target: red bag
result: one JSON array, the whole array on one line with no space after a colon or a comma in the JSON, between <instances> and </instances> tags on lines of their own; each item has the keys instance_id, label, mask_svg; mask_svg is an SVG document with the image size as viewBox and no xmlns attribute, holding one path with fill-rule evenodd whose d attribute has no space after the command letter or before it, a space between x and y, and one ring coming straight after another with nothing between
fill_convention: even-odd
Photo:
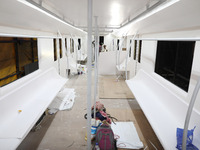
<instances>
[{"instance_id":1,"label":"red bag","mask_svg":"<svg viewBox=\"0 0 200 150\"><path fill-rule=\"evenodd\" d=\"M100 111L104 109L104 105L99 101L97 101L96 104L96 110ZM92 109L94 109L94 105L93 104Z\"/></svg>"}]
</instances>

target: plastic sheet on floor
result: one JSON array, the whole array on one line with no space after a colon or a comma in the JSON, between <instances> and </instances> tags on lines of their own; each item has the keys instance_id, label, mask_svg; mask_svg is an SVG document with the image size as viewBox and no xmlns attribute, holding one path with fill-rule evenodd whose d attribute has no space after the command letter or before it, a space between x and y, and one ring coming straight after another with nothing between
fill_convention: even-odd
<instances>
[{"instance_id":1,"label":"plastic sheet on floor","mask_svg":"<svg viewBox=\"0 0 200 150\"><path fill-rule=\"evenodd\" d=\"M64 89L58 93L56 97L53 101L48 108L49 109L49 113L51 114L55 113L59 110L67 110L71 109L74 103L75 94L74 89L64 88L66 89Z\"/></svg>"},{"instance_id":2,"label":"plastic sheet on floor","mask_svg":"<svg viewBox=\"0 0 200 150\"><path fill-rule=\"evenodd\" d=\"M116 122L116 124L111 123L111 127L114 133L117 138L117 146L118 148L129 149L138 149L143 148L143 144L140 140L135 127L133 123L134 122Z\"/></svg>"}]
</instances>

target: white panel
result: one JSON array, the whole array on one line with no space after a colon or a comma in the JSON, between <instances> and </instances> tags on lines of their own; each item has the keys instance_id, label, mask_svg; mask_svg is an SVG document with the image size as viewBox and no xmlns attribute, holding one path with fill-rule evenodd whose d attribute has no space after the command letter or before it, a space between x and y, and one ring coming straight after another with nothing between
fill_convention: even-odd
<instances>
[{"instance_id":1,"label":"white panel","mask_svg":"<svg viewBox=\"0 0 200 150\"><path fill-rule=\"evenodd\" d=\"M39 68L43 70L45 70L53 66L57 69L57 66L55 62L54 61L54 52L53 39L48 39L38 38L38 52L40 53L39 60Z\"/></svg>"},{"instance_id":2,"label":"white panel","mask_svg":"<svg viewBox=\"0 0 200 150\"><path fill-rule=\"evenodd\" d=\"M176 31L184 30L188 30L192 29L192 30L196 29L200 29L200 20L196 18L199 18L200 11L199 7L200 5L200 1L198 0L181 0L176 3L160 11L145 19L135 23L133 22L131 25L127 27L129 32L128 31L128 35L134 35L137 31L139 35L140 34L145 34L156 33ZM123 36L122 35L126 30L125 28L120 30L115 34Z\"/></svg>"},{"instance_id":3,"label":"white panel","mask_svg":"<svg viewBox=\"0 0 200 150\"><path fill-rule=\"evenodd\" d=\"M1 130L0 131L0 144L9 140L11 143L7 144L5 149L12 149L13 145L16 149L18 144L25 138L25 137L31 129L35 124L39 118L49 105L63 86L67 80L59 76L54 67L49 69L44 71L38 75L34 77L23 83L18 80L14 82L18 83L22 83L17 88L13 87L14 88L5 95L0 98L0 107L1 107L0 111L1 115L0 120L1 124L0 125ZM19 139L20 142L16 143ZM5 88L7 87L2 87Z\"/></svg>"},{"instance_id":4,"label":"white panel","mask_svg":"<svg viewBox=\"0 0 200 150\"><path fill-rule=\"evenodd\" d=\"M99 74L102 75L115 75L116 73L116 53L115 51L111 51L109 52L101 52L99 58Z\"/></svg>"},{"instance_id":5,"label":"white panel","mask_svg":"<svg viewBox=\"0 0 200 150\"><path fill-rule=\"evenodd\" d=\"M193 91L196 85L198 80L200 77L200 58L199 60L200 56L200 41L197 41L195 47L194 55L193 60L193 64L191 73L191 77L189 87L187 101L190 101L191 97L192 97ZM197 96L195 106L194 106L200 113L200 91Z\"/></svg>"},{"instance_id":6,"label":"white panel","mask_svg":"<svg viewBox=\"0 0 200 150\"><path fill-rule=\"evenodd\" d=\"M150 73L153 72L154 72L155 65L156 49L157 42L155 41L142 41L142 45L141 54L142 52L141 59L141 68Z\"/></svg>"},{"instance_id":7,"label":"white panel","mask_svg":"<svg viewBox=\"0 0 200 150\"><path fill-rule=\"evenodd\" d=\"M116 144L118 148L120 148L125 149L123 148L130 149L138 149L143 148L143 144L140 140L136 129L133 122L116 122L116 124L112 123L111 126L111 127L113 131L114 135L118 135L120 137L117 140L117 144Z\"/></svg>"},{"instance_id":8,"label":"white panel","mask_svg":"<svg viewBox=\"0 0 200 150\"><path fill-rule=\"evenodd\" d=\"M183 129L185 117L187 111L188 105L179 97L174 92L174 90L168 89L165 85L155 78L154 73L149 74L142 70L140 70L136 76L132 79L126 81L129 87L135 96L142 109L159 139L165 150L175 150L176 144L176 130L178 127ZM189 129L196 127L194 137L194 144L200 148L200 144L199 133L200 132L199 121L200 113L194 110L189 127Z\"/></svg>"},{"instance_id":9,"label":"white panel","mask_svg":"<svg viewBox=\"0 0 200 150\"><path fill-rule=\"evenodd\" d=\"M2 26L15 27L23 29L33 30L37 31L37 30L41 31L48 32L56 34L58 30L62 33L65 34L74 34L82 36L86 35L86 32L84 32L78 29L66 24L52 18L43 13L42 13L37 10L23 4L16 0L1 0L0 3L0 11L1 9L0 16L0 25Z\"/></svg>"},{"instance_id":10,"label":"white panel","mask_svg":"<svg viewBox=\"0 0 200 150\"><path fill-rule=\"evenodd\" d=\"M130 15L134 14L138 12L138 10L143 9L146 5L148 1L146 0L108 0L110 1L104 0L94 0L93 3L93 7L94 7L93 11L94 15L92 16L98 16L98 24L100 27L104 26L118 26L121 24L130 17ZM87 1L85 0L72 0L74 1L68 0L56 0L58 1L52 0L45 0L44 3L45 3L49 6L50 6L55 10L64 16L70 21L79 26L87 26Z\"/></svg>"},{"instance_id":11,"label":"white panel","mask_svg":"<svg viewBox=\"0 0 200 150\"><path fill-rule=\"evenodd\" d=\"M112 51L113 49L113 41L114 37L110 34L106 35L108 36L104 36L104 46L105 44L108 51Z\"/></svg>"},{"instance_id":12,"label":"white panel","mask_svg":"<svg viewBox=\"0 0 200 150\"><path fill-rule=\"evenodd\" d=\"M60 60L60 74L61 76L66 78L67 76L67 71L66 73L67 65L67 61L66 52L65 54L66 50L65 45L65 40L66 39L62 38L62 54L63 56Z\"/></svg>"}]
</instances>

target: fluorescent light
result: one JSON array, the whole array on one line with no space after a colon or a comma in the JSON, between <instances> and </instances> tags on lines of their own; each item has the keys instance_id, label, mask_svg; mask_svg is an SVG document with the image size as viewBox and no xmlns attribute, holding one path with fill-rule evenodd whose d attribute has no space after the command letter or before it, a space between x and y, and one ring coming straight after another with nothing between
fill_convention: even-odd
<instances>
[{"instance_id":1,"label":"fluorescent light","mask_svg":"<svg viewBox=\"0 0 200 150\"><path fill-rule=\"evenodd\" d=\"M110 10L112 18L110 22L110 24L119 24L121 14L120 13L120 4L116 2L113 2L111 6L111 10Z\"/></svg>"},{"instance_id":2,"label":"fluorescent light","mask_svg":"<svg viewBox=\"0 0 200 150\"><path fill-rule=\"evenodd\" d=\"M121 26L119 25L109 25L105 27L112 28L119 28Z\"/></svg>"},{"instance_id":3,"label":"fluorescent light","mask_svg":"<svg viewBox=\"0 0 200 150\"><path fill-rule=\"evenodd\" d=\"M118 32L119 34L122 33L128 33L132 24L136 23L143 20L148 17L168 7L180 1L181 0L167 0L167 1L163 3L163 4L148 12L142 15L137 17L137 15L134 20L134 18L129 22L119 29L114 30L114 32ZM146 11L148 11L147 9Z\"/></svg>"},{"instance_id":4,"label":"fluorescent light","mask_svg":"<svg viewBox=\"0 0 200 150\"><path fill-rule=\"evenodd\" d=\"M40 8L29 2L25 0L17 0L17 1L22 3L40 12L58 21L73 28L83 32L85 32L81 29L77 28L73 26L61 19L57 17L52 14L51 14L44 10Z\"/></svg>"},{"instance_id":5,"label":"fluorescent light","mask_svg":"<svg viewBox=\"0 0 200 150\"><path fill-rule=\"evenodd\" d=\"M167 2L164 4L154 9L145 15L140 17L134 21L134 23L138 22L156 13L174 4L178 2L179 1L181 0L169 0L171 1Z\"/></svg>"}]
</instances>

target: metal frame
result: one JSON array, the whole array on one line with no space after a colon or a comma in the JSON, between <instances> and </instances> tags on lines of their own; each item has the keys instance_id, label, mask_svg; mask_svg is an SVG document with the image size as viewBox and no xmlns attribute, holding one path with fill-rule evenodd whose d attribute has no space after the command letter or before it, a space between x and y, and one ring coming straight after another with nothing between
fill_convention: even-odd
<instances>
[{"instance_id":1,"label":"metal frame","mask_svg":"<svg viewBox=\"0 0 200 150\"><path fill-rule=\"evenodd\" d=\"M91 75L92 67L91 69L92 65L91 67L92 63L91 61L92 51L92 13L93 15L92 10L93 6L92 8L93 1L92 0L88 0L88 40L87 44L88 48L87 66L88 70L87 79L87 89L88 87L87 92L87 149L90 150L91 148L91 83L92 85L91 79L92 79Z\"/></svg>"}]
</instances>

